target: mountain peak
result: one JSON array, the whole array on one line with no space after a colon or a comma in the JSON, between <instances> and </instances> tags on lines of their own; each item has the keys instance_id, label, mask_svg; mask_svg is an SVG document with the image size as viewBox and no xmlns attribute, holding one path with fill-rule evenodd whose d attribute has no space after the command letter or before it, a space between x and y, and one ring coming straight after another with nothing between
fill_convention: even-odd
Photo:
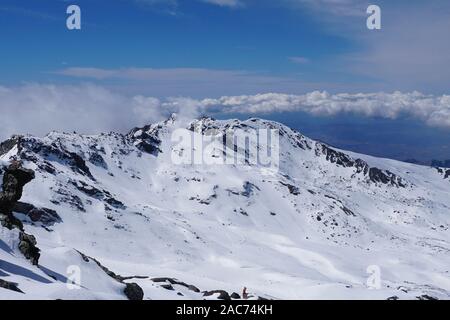
<instances>
[{"instance_id":1,"label":"mountain peak","mask_svg":"<svg viewBox=\"0 0 450 320\"><path fill-rule=\"evenodd\" d=\"M310 139L280 123L252 118L244 121L203 118L191 121L185 129L195 135L213 129L218 136L236 130L248 131L262 129L277 130L279 135L279 167L269 172L261 164L207 162L221 155L223 145L219 139L201 146L173 139L172 132L181 125L174 116L164 121L134 129L125 135L114 133L94 135L50 134L43 138L28 136L12 138L0 144L0 167L16 159L35 172L35 179L26 185L20 204L15 208L14 216L22 222L27 233L34 236L41 253L40 263L43 268L29 267L52 285L41 291L43 282L20 275L15 278L19 289L28 294L37 293L65 299L74 297L72 292L51 275L64 274L68 266L78 265L85 279L77 297L122 297L126 279L132 279L141 287L146 299L176 297L178 291L188 298L203 299L202 292L238 292L245 281L258 296L277 298L295 298L299 286L304 297L332 297L335 291L356 298L366 286L365 272L369 263L377 263L380 268L394 270L401 263L401 272L385 272L382 290L369 291L372 297L385 298L392 296L415 297L425 294L435 297L449 297L448 290L435 280L446 276L447 256L450 201L448 195L449 182L442 170L347 152ZM0 238L7 245L0 247L0 259L27 268L19 256L12 255L18 235L1 231ZM427 279L423 278L424 266L416 268L415 259L419 253L430 262ZM174 153L181 156L200 155L199 162L175 163L172 157ZM239 157L246 158L248 149L238 146L230 148ZM311 291L304 283L314 283L316 288ZM266 148L258 141L259 151Z\"/></svg>"}]
</instances>

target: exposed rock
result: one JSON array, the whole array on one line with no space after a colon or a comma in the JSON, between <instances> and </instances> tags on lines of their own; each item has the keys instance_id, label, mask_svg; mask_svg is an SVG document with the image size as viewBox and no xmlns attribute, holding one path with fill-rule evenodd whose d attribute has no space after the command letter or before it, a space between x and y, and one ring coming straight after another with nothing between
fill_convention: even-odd
<instances>
[{"instance_id":1,"label":"exposed rock","mask_svg":"<svg viewBox=\"0 0 450 320\"><path fill-rule=\"evenodd\" d=\"M89 157L89 162L99 167L106 169L108 169L108 168L107 164L102 156L98 153L92 153Z\"/></svg>"},{"instance_id":2,"label":"exposed rock","mask_svg":"<svg viewBox=\"0 0 450 320\"><path fill-rule=\"evenodd\" d=\"M2 189L0 193L0 217L2 225L10 229L16 227L22 230L23 226L21 222L12 215L13 209L17 202L22 196L24 186L32 180L35 176L33 171L28 169L23 168L19 162L15 161L4 170Z\"/></svg>"},{"instance_id":3,"label":"exposed rock","mask_svg":"<svg viewBox=\"0 0 450 320\"><path fill-rule=\"evenodd\" d=\"M40 255L40 249L36 247L36 240L34 236L24 233L22 222L13 216L13 211L19 200L22 196L24 186L36 177L33 171L22 167L20 162L14 160L13 163L6 168L3 177L2 191L0 193L0 217L2 225L3 226L10 229L17 228L21 231L19 235L19 243L18 247L20 251L33 265L37 265Z\"/></svg>"},{"instance_id":4,"label":"exposed rock","mask_svg":"<svg viewBox=\"0 0 450 320\"><path fill-rule=\"evenodd\" d=\"M124 290L124 294L126 295L128 299L134 301L138 301L143 300L144 296L144 293L141 287L135 283L126 283L126 286Z\"/></svg>"},{"instance_id":5,"label":"exposed rock","mask_svg":"<svg viewBox=\"0 0 450 320\"><path fill-rule=\"evenodd\" d=\"M76 153L69 151L62 145L61 141L57 140L50 144L46 144L38 138L31 137L27 137L21 139L21 148L24 150L20 153L21 159L33 161L35 154L42 155L45 159L51 157L55 161L67 164L71 168L73 172L81 174L94 181L96 180L92 175L83 157Z\"/></svg>"},{"instance_id":6,"label":"exposed rock","mask_svg":"<svg viewBox=\"0 0 450 320\"><path fill-rule=\"evenodd\" d=\"M52 199L51 202L56 205L60 205L58 204L63 203L69 204L72 207L82 212L86 212L86 210L82 201L81 198L76 195L71 194L69 191L63 188L60 188L56 190L55 191L56 194L60 196L55 199Z\"/></svg>"},{"instance_id":7,"label":"exposed rock","mask_svg":"<svg viewBox=\"0 0 450 320\"><path fill-rule=\"evenodd\" d=\"M419 300L439 300L436 298L425 294L417 297L415 297Z\"/></svg>"},{"instance_id":8,"label":"exposed rock","mask_svg":"<svg viewBox=\"0 0 450 320\"><path fill-rule=\"evenodd\" d=\"M126 283L123 281L129 279L138 278L143 279L149 277L141 276L136 276L124 277L115 273L104 266L96 259L88 256L79 251L77 251L85 262L89 262L91 260L95 262L106 274L115 280L123 284L125 284L124 293L129 300L143 300L144 294L143 290L138 284L134 283Z\"/></svg>"},{"instance_id":9,"label":"exposed rock","mask_svg":"<svg viewBox=\"0 0 450 320\"><path fill-rule=\"evenodd\" d=\"M86 183L82 181L75 181L71 180L70 183L75 186L78 190L82 192L88 196L105 202L111 206L117 209L126 209L126 206L120 201L114 198L111 194L111 193L105 190L100 190L93 186L89 185Z\"/></svg>"},{"instance_id":10,"label":"exposed rock","mask_svg":"<svg viewBox=\"0 0 450 320\"><path fill-rule=\"evenodd\" d=\"M167 290L173 291L175 290L172 285L168 284L165 284L161 285L161 287Z\"/></svg>"},{"instance_id":11,"label":"exposed rock","mask_svg":"<svg viewBox=\"0 0 450 320\"><path fill-rule=\"evenodd\" d=\"M327 161L331 162L343 167L354 167L357 173L362 173L369 178L369 181L377 183L390 184L394 186L401 187L406 187L406 184L403 179L388 171L384 171L374 167L370 167L366 162L360 159L354 159L348 155L344 153L337 151L322 143L317 143L315 152L317 156L325 155Z\"/></svg>"},{"instance_id":12,"label":"exposed rock","mask_svg":"<svg viewBox=\"0 0 450 320\"><path fill-rule=\"evenodd\" d=\"M152 281L156 283L160 283L164 282L169 283L172 285L178 285L183 286L190 290L194 292L199 293L200 291L196 286L187 284L187 283L179 281L179 280L172 278L164 277L160 277L162 278L155 278L151 279Z\"/></svg>"},{"instance_id":13,"label":"exposed rock","mask_svg":"<svg viewBox=\"0 0 450 320\"><path fill-rule=\"evenodd\" d=\"M28 169L22 168L19 162L14 162L6 168L3 177L2 191L0 194L0 211L4 213L11 211L17 201L22 197L23 187L32 180L33 180L35 176L33 171Z\"/></svg>"},{"instance_id":14,"label":"exposed rock","mask_svg":"<svg viewBox=\"0 0 450 320\"><path fill-rule=\"evenodd\" d=\"M7 153L15 147L20 145L21 136L14 136L9 139L5 141L0 143L0 156L1 156Z\"/></svg>"},{"instance_id":15,"label":"exposed rock","mask_svg":"<svg viewBox=\"0 0 450 320\"><path fill-rule=\"evenodd\" d=\"M46 226L50 226L56 223L60 223L62 220L55 210L44 208L38 208L31 204L26 203L22 202L17 202L13 209L14 212L20 213L28 216L32 222L39 222Z\"/></svg>"},{"instance_id":16,"label":"exposed rock","mask_svg":"<svg viewBox=\"0 0 450 320\"><path fill-rule=\"evenodd\" d=\"M356 214L351 210L344 206L341 208L348 216L352 216L356 217Z\"/></svg>"},{"instance_id":17,"label":"exposed rock","mask_svg":"<svg viewBox=\"0 0 450 320\"><path fill-rule=\"evenodd\" d=\"M286 186L291 194L296 196L300 194L299 188L290 184L286 183L280 181L280 185L281 184L284 186Z\"/></svg>"},{"instance_id":18,"label":"exposed rock","mask_svg":"<svg viewBox=\"0 0 450 320\"><path fill-rule=\"evenodd\" d=\"M23 291L19 289L17 284L15 283L9 282L5 280L0 279L0 288L2 288L13 291L21 293L25 293Z\"/></svg>"},{"instance_id":19,"label":"exposed rock","mask_svg":"<svg viewBox=\"0 0 450 320\"><path fill-rule=\"evenodd\" d=\"M215 294L218 294L218 299L221 300L231 300L231 298L229 294L226 291L222 290L215 290L211 291L205 291L203 292L203 296L211 296Z\"/></svg>"},{"instance_id":20,"label":"exposed rock","mask_svg":"<svg viewBox=\"0 0 450 320\"><path fill-rule=\"evenodd\" d=\"M256 189L257 190L260 191L260 188L254 184L248 181L246 181L243 185L243 191L241 191L230 189L226 189L226 191L234 195L238 195L243 196L248 198L254 194Z\"/></svg>"},{"instance_id":21,"label":"exposed rock","mask_svg":"<svg viewBox=\"0 0 450 320\"><path fill-rule=\"evenodd\" d=\"M161 152L162 152L160 148L161 141L159 137L159 132L163 127L160 125L148 125L141 128L133 128L127 136L133 143L137 148L143 152L156 156Z\"/></svg>"},{"instance_id":22,"label":"exposed rock","mask_svg":"<svg viewBox=\"0 0 450 320\"><path fill-rule=\"evenodd\" d=\"M248 181L246 181L243 186L244 191L240 194L245 197L250 197L254 192L256 190L260 191L260 188L252 183L251 183Z\"/></svg>"},{"instance_id":23,"label":"exposed rock","mask_svg":"<svg viewBox=\"0 0 450 320\"><path fill-rule=\"evenodd\" d=\"M241 299L240 295L238 293L234 292L233 292L230 297L233 299Z\"/></svg>"},{"instance_id":24,"label":"exposed rock","mask_svg":"<svg viewBox=\"0 0 450 320\"><path fill-rule=\"evenodd\" d=\"M30 260L33 265L38 265L38 261L40 256L40 249L36 247L37 242L36 241L35 237L31 235L29 235L23 232L20 232L19 237L19 249L22 254L29 260Z\"/></svg>"}]
</instances>

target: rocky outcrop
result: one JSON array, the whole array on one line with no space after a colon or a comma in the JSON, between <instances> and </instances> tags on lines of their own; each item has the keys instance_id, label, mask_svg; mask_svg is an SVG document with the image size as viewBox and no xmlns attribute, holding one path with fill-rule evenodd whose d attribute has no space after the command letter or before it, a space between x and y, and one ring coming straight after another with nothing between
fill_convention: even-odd
<instances>
[{"instance_id":1,"label":"rocky outcrop","mask_svg":"<svg viewBox=\"0 0 450 320\"><path fill-rule=\"evenodd\" d=\"M227 291L221 290L215 290L211 291L204 291L202 295L206 297L211 296L215 294L219 294L218 295L217 299L220 300L224 300L228 301L232 299L231 298Z\"/></svg>"},{"instance_id":2,"label":"rocky outcrop","mask_svg":"<svg viewBox=\"0 0 450 320\"><path fill-rule=\"evenodd\" d=\"M14 136L9 139L5 141L0 143L0 156L1 156L7 153L11 150L16 146L20 147L21 136Z\"/></svg>"},{"instance_id":3,"label":"rocky outcrop","mask_svg":"<svg viewBox=\"0 0 450 320\"><path fill-rule=\"evenodd\" d=\"M134 283L128 283L124 282L125 280L134 279L134 278L139 279L145 279L149 277L143 276L134 276L124 277L113 272L103 265L96 259L92 257L86 255L79 251L77 251L85 262L90 262L91 260L95 263L110 277L117 281L125 285L124 291L123 292L129 300L143 300L144 296L144 292L138 284Z\"/></svg>"},{"instance_id":4,"label":"rocky outcrop","mask_svg":"<svg viewBox=\"0 0 450 320\"><path fill-rule=\"evenodd\" d=\"M3 177L2 190L0 193L0 219L2 226L10 229L17 228L20 230L19 237L19 250L32 264L37 265L40 255L40 249L36 247L36 240L34 236L26 234L23 230L23 225L21 221L13 216L13 212L22 196L24 186L32 180L33 180L35 176L34 171L23 168L20 162L14 161L9 166L4 169Z\"/></svg>"},{"instance_id":5,"label":"rocky outcrop","mask_svg":"<svg viewBox=\"0 0 450 320\"><path fill-rule=\"evenodd\" d=\"M70 180L69 183L76 187L80 191L86 195L95 199L101 200L113 208L123 210L127 208L122 202L114 198L111 193L106 190L100 190L82 181L78 181Z\"/></svg>"},{"instance_id":6,"label":"rocky outcrop","mask_svg":"<svg viewBox=\"0 0 450 320\"><path fill-rule=\"evenodd\" d=\"M316 145L315 154L318 156L325 155L326 160L339 166L348 168L352 167L356 169L356 173L361 173L366 176L367 176L369 181L376 183L380 183L393 186L405 188L407 183L400 177L387 170L382 170L374 167L370 167L364 160L360 159L354 159L348 155L342 152L337 151L322 143L317 143Z\"/></svg>"},{"instance_id":7,"label":"rocky outcrop","mask_svg":"<svg viewBox=\"0 0 450 320\"><path fill-rule=\"evenodd\" d=\"M38 208L31 204L18 201L13 209L14 212L23 214L27 216L33 223L40 223L44 226L52 226L53 224L62 222L62 220L56 211L51 209L45 208Z\"/></svg>"},{"instance_id":8,"label":"rocky outcrop","mask_svg":"<svg viewBox=\"0 0 450 320\"><path fill-rule=\"evenodd\" d=\"M450 177L450 169L445 168L441 168L437 167L435 169L437 170L439 174L440 174L445 178L443 179L448 179L446 178Z\"/></svg>"},{"instance_id":9,"label":"rocky outcrop","mask_svg":"<svg viewBox=\"0 0 450 320\"><path fill-rule=\"evenodd\" d=\"M2 190L0 193L0 219L3 226L11 229L17 226L21 231L23 228L22 223L14 217L12 213L15 206L22 196L24 186L35 178L33 170L23 168L19 162L15 161L13 163L4 169L3 177Z\"/></svg>"},{"instance_id":10,"label":"rocky outcrop","mask_svg":"<svg viewBox=\"0 0 450 320\"><path fill-rule=\"evenodd\" d=\"M135 128L128 133L127 137L140 151L156 156L162 152L160 148L161 142L162 142L159 136L160 132L163 128L162 124L157 125L148 125L141 128Z\"/></svg>"},{"instance_id":11,"label":"rocky outcrop","mask_svg":"<svg viewBox=\"0 0 450 320\"><path fill-rule=\"evenodd\" d=\"M141 287L135 283L126 283L126 286L124 290L124 294L126 295L128 299L134 301L138 301L143 300L144 296L144 293Z\"/></svg>"},{"instance_id":12,"label":"rocky outcrop","mask_svg":"<svg viewBox=\"0 0 450 320\"><path fill-rule=\"evenodd\" d=\"M23 291L19 289L17 284L15 283L9 282L5 280L1 279L0 280L0 288L2 288L13 291L20 293L23 293Z\"/></svg>"},{"instance_id":13,"label":"rocky outcrop","mask_svg":"<svg viewBox=\"0 0 450 320\"><path fill-rule=\"evenodd\" d=\"M201 291L196 286L192 285L186 283L173 278L163 277L159 277L161 278L152 278L151 280L156 283L167 283L171 285L177 285L182 286L194 292L198 293Z\"/></svg>"},{"instance_id":14,"label":"rocky outcrop","mask_svg":"<svg viewBox=\"0 0 450 320\"><path fill-rule=\"evenodd\" d=\"M300 194L299 188L290 184L286 183L280 181L280 185L281 183L282 185L287 187L290 193L291 194L296 196Z\"/></svg>"},{"instance_id":15,"label":"rocky outcrop","mask_svg":"<svg viewBox=\"0 0 450 320\"><path fill-rule=\"evenodd\" d=\"M32 137L26 137L21 140L20 146L22 150L20 154L21 159L34 162L38 165L39 169L46 171L50 173L55 173L55 168L49 162L38 163L36 156L37 154L44 158L51 158L55 161L68 166L74 172L82 175L94 181L96 181L92 174L83 157L78 154L67 149L61 141L57 140L49 144L46 143L40 139Z\"/></svg>"},{"instance_id":16,"label":"rocky outcrop","mask_svg":"<svg viewBox=\"0 0 450 320\"><path fill-rule=\"evenodd\" d=\"M36 247L37 243L37 242L34 236L26 234L27 233L21 232L20 231L19 240L19 249L22 254L34 265L38 265L38 261L40 256L40 249Z\"/></svg>"}]
</instances>

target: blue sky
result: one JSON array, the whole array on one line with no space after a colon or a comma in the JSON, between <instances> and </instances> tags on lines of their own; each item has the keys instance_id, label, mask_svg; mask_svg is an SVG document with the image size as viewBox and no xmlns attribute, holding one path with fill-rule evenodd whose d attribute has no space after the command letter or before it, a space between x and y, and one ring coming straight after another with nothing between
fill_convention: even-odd
<instances>
[{"instance_id":1,"label":"blue sky","mask_svg":"<svg viewBox=\"0 0 450 320\"><path fill-rule=\"evenodd\" d=\"M9 91L1 98L11 104L44 103L50 116L58 104L76 90L91 90L85 96L95 98L97 103L108 103L112 100L104 93L121 95L118 100L134 99L138 96L165 100L169 97L188 97L198 99L270 93L301 95L316 91L325 91L331 94L386 93L403 92L405 96L388 97L389 104L383 94L378 107L375 101L358 111L355 106L341 105L332 113L329 109L344 98L350 104L355 98L367 103L367 97L335 97L327 103L326 112L295 106L278 110L279 97L271 98L269 111L258 108L251 115L282 120L310 135L359 151L399 158L444 158L449 145L450 109L448 100L450 77L450 2L442 0L422 1L417 0L373 1L382 8L382 30L366 29L366 9L369 3L363 0L143 0L2 0L0 7L0 90ZM366 131L376 132L379 126L403 139L379 153L381 139L367 138ZM82 14L82 30L70 31L66 28L66 7L71 4L80 5ZM424 153L414 143L412 131L424 133L430 140L443 142ZM50 127L36 128L30 125L29 132L42 133ZM426 96L416 103L414 90ZM249 114L245 108L236 117L244 117ZM92 94L93 90L102 91L102 99L98 99L99 94ZM354 130L341 130L343 123ZM5 134L22 129L11 127ZM78 108L77 101L70 101L74 108ZM24 91L31 97L23 98ZM3 109L13 109L0 104Z\"/></svg>"},{"instance_id":2,"label":"blue sky","mask_svg":"<svg viewBox=\"0 0 450 320\"><path fill-rule=\"evenodd\" d=\"M225 7L194 0L180 1L175 7L172 1L142 1L124 0L106 1L102 0L76 1L82 10L82 31L68 31L65 26L67 2L54 0L28 1L4 1L0 5L1 35L4 43L9 44L1 52L2 83L6 84L24 81L68 81L49 73L68 67L90 67L111 69L120 68L197 68L213 70L245 71L256 77L274 77L268 88L283 90L284 85L279 85L276 77L282 77L295 82L297 92L308 91L315 82L335 82L333 68L326 66L333 57L353 50L356 46L340 35L327 32L321 24L313 15L281 5L250 3L244 7ZM345 82L355 80L345 75L341 77ZM363 17L360 25L366 25ZM210 92L198 92L200 96ZM304 82L305 90L300 86Z\"/></svg>"}]
</instances>

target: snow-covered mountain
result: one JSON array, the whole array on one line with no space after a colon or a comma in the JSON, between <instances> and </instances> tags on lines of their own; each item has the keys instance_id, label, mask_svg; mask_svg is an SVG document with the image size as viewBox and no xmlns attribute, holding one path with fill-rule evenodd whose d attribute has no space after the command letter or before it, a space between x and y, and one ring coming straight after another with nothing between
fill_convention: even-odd
<instances>
[{"instance_id":1,"label":"snow-covered mountain","mask_svg":"<svg viewBox=\"0 0 450 320\"><path fill-rule=\"evenodd\" d=\"M134 129L128 134L108 133L97 135L52 132L43 138L31 136L17 136L0 144L0 173L4 181L0 196L0 208L3 224L0 228L0 299L140 299L208 299L240 297L243 288L247 286L250 298L286 299L365 298L384 299L450 298L450 170L421 166L342 151L311 139L278 123L256 119L221 121L205 118L186 123L171 117L167 121ZM171 141L172 132L181 127L200 133L210 130L220 134L230 130L277 129L280 134L280 163L277 171L254 165L173 164L172 155L192 152L191 146ZM8 214L1 204L16 177L22 173L23 167L33 180L24 184L23 194ZM205 156L215 158L219 145ZM81 287L66 284L80 279ZM376 288L378 274L381 287Z\"/></svg>"}]
</instances>

